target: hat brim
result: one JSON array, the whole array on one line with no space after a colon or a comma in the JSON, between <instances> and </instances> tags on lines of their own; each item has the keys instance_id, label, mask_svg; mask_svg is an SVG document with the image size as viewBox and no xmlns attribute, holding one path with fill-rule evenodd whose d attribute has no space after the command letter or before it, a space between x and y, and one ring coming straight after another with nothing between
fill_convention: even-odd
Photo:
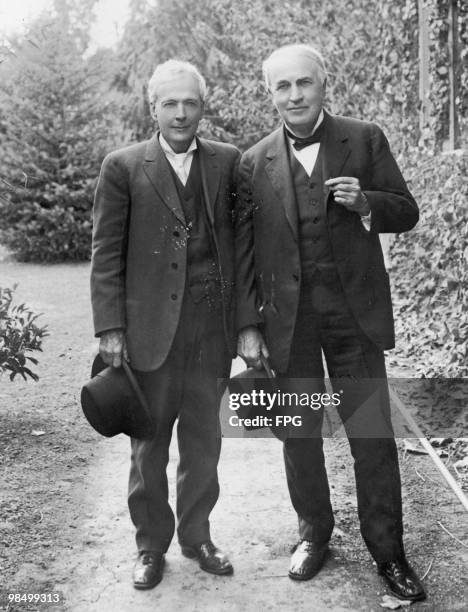
<instances>
[{"instance_id":1,"label":"hat brim","mask_svg":"<svg viewBox=\"0 0 468 612\"><path fill-rule=\"evenodd\" d=\"M122 433L134 438L142 439L154 437L156 430L155 425L150 413L146 399L129 365L125 361L122 368L114 368L106 365L99 355L94 360L91 373L93 377L83 387L81 393L81 405L86 418L92 427L100 434L109 437Z\"/></svg>"}]
</instances>

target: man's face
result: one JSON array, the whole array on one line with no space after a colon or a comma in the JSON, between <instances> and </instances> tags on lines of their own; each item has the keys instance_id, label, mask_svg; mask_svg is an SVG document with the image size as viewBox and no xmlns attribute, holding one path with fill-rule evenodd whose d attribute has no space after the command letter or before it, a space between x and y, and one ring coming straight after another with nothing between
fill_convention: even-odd
<instances>
[{"instance_id":1,"label":"man's face","mask_svg":"<svg viewBox=\"0 0 468 612\"><path fill-rule=\"evenodd\" d=\"M296 135L303 137L311 133L322 107L325 93L325 85L319 67L311 58L299 53L285 54L276 59L269 72L269 80L273 103L284 121Z\"/></svg>"},{"instance_id":2,"label":"man's face","mask_svg":"<svg viewBox=\"0 0 468 612\"><path fill-rule=\"evenodd\" d=\"M200 120L203 114L204 106L201 100L198 80L190 73L180 73L161 81L158 85L156 92L157 97L152 109L153 118L157 119L162 135L176 153L185 152L190 144L196 132Z\"/></svg>"}]
</instances>

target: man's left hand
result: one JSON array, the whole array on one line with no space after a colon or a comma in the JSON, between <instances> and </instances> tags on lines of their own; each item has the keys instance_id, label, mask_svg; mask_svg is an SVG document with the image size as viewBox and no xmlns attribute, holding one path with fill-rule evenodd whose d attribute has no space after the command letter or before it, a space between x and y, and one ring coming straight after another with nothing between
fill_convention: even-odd
<instances>
[{"instance_id":1,"label":"man's left hand","mask_svg":"<svg viewBox=\"0 0 468 612\"><path fill-rule=\"evenodd\" d=\"M370 207L366 198L361 189L359 179L352 177L338 177L336 178L328 179L324 184L330 188L334 195L335 202L343 206L352 212L355 212L361 216L367 216L370 212Z\"/></svg>"}]
</instances>

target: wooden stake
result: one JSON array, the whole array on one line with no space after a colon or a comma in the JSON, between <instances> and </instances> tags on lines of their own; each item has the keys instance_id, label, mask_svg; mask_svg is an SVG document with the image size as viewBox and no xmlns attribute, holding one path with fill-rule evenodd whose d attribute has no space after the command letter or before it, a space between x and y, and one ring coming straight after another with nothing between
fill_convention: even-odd
<instances>
[{"instance_id":1,"label":"wooden stake","mask_svg":"<svg viewBox=\"0 0 468 612\"><path fill-rule=\"evenodd\" d=\"M419 126L421 134L429 126L431 110L430 93L429 56L429 33L428 16L429 10L426 6L424 0L418 0L418 10L419 34L418 38L419 48L419 97L420 101L419 122Z\"/></svg>"},{"instance_id":2,"label":"wooden stake","mask_svg":"<svg viewBox=\"0 0 468 612\"><path fill-rule=\"evenodd\" d=\"M458 5L457 0L450 0L449 5L448 28L449 71L449 146L450 150L458 149L459 144L460 132L459 127L457 107L456 103L459 93L460 58L459 47Z\"/></svg>"},{"instance_id":3,"label":"wooden stake","mask_svg":"<svg viewBox=\"0 0 468 612\"><path fill-rule=\"evenodd\" d=\"M409 426L436 465L442 475L462 504L466 511L468 511L468 499L457 482L441 460L430 443L425 437L423 433L398 396L391 386L389 386L390 397L397 408L407 422Z\"/></svg>"}]
</instances>

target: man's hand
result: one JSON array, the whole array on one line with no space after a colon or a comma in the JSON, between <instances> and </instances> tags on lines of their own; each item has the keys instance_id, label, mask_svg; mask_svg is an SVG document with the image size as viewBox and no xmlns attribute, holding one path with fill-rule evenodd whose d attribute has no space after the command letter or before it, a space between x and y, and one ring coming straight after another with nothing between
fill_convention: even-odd
<instances>
[{"instance_id":1,"label":"man's hand","mask_svg":"<svg viewBox=\"0 0 468 612\"><path fill-rule=\"evenodd\" d=\"M334 198L337 203L342 205L352 212L355 212L361 216L367 216L370 212L370 207L366 198L361 189L359 179L352 177L338 177L326 180L325 185L329 186L334 195Z\"/></svg>"},{"instance_id":2,"label":"man's hand","mask_svg":"<svg viewBox=\"0 0 468 612\"><path fill-rule=\"evenodd\" d=\"M102 333L100 339L99 352L101 357L106 364L117 368L122 365L122 358L129 362L124 330L110 330Z\"/></svg>"},{"instance_id":3,"label":"man's hand","mask_svg":"<svg viewBox=\"0 0 468 612\"><path fill-rule=\"evenodd\" d=\"M261 353L265 358L269 358L269 353L265 343L261 334L255 326L250 326L241 330L238 337L238 344L237 351L239 356L246 362L247 366L256 368L257 369L262 369L260 357Z\"/></svg>"}]
</instances>

